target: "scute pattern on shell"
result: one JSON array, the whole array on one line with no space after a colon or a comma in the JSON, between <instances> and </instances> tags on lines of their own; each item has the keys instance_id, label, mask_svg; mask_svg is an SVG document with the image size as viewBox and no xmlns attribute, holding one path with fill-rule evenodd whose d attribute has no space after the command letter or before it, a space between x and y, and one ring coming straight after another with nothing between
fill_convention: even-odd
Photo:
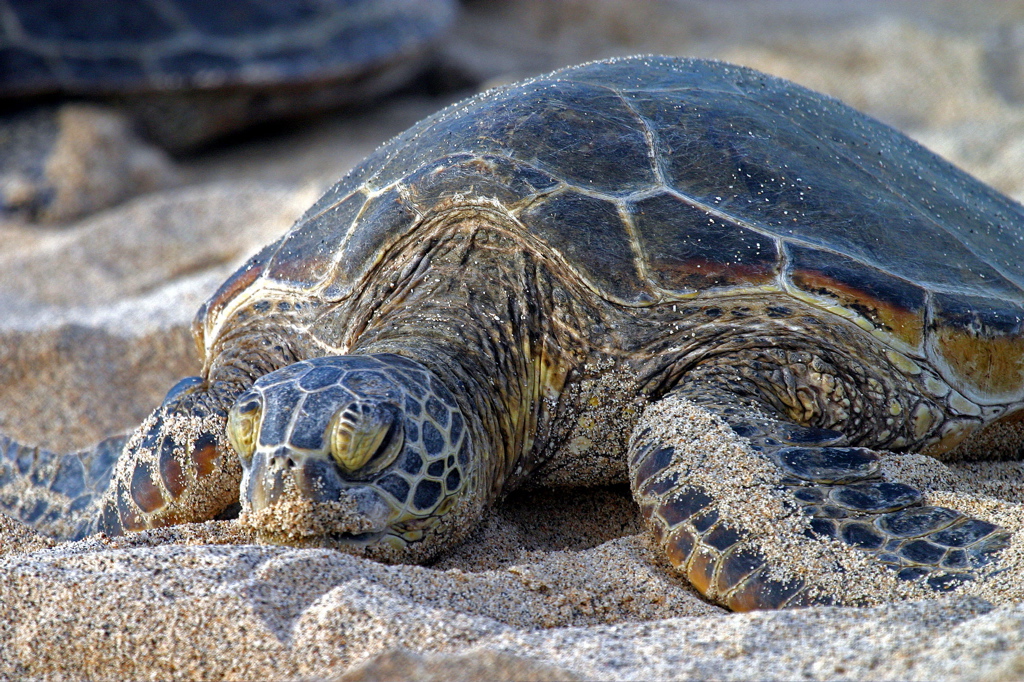
<instances>
[{"instance_id":1,"label":"scute pattern on shell","mask_svg":"<svg viewBox=\"0 0 1024 682\"><path fill-rule=\"evenodd\" d=\"M324 195L286 236L254 258L265 278L333 300L348 298L381 256L443 203L499 210L610 302L633 306L744 291L781 291L852 320L906 357L925 360L975 403L1003 403L1024 397L1024 377L1014 364L1024 351L1024 236L1012 227L1024 221L1022 208L890 128L826 96L756 71L717 62L651 56L586 64L478 95L435 114L386 144Z\"/></svg>"}]
</instances>

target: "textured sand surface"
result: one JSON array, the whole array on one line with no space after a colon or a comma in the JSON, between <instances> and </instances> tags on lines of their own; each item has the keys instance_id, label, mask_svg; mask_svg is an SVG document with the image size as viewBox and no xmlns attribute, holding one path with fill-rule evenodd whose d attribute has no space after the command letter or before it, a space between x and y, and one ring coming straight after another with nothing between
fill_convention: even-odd
<instances>
[{"instance_id":1,"label":"textured sand surface","mask_svg":"<svg viewBox=\"0 0 1024 682\"><path fill-rule=\"evenodd\" d=\"M504 503L470 541L432 567L386 566L329 551L257 546L235 523L218 522L55 546L0 515L0 679L270 679L417 680L733 679L1024 680L1024 549L1019 539L1003 554L1010 572L968 594L860 608L816 608L777 613L729 614L698 597L648 550L628 490L616 488L579 492L523 492ZM331 118L182 162L183 186L145 196L61 229L0 224L0 432L57 449L70 450L137 425L178 378L198 370L188 328L196 308L244 258L285 229L323 189L380 142L445 103L409 96L363 114ZM1024 2L794 2L655 2L475 2L445 49L445 58L482 79L501 81L600 56L645 52L721 57L782 75L842 98L894 125L1019 200L1024 198ZM928 491L930 503L949 505L1016 530L1024 527L1024 466L1006 462L945 465L918 455L887 459L885 473Z\"/></svg>"}]
</instances>

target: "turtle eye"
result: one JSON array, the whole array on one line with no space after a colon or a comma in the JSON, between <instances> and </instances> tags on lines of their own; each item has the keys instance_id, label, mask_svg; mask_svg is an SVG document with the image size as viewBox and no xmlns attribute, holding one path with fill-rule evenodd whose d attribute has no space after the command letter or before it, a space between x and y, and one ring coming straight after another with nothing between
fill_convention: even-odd
<instances>
[{"instance_id":1,"label":"turtle eye","mask_svg":"<svg viewBox=\"0 0 1024 682\"><path fill-rule=\"evenodd\" d=\"M395 408L386 404L366 404L354 403L339 411L333 418L329 427L330 452L338 464L344 471L366 475L376 473L390 464L401 450L404 440L403 420Z\"/></svg>"},{"instance_id":2,"label":"turtle eye","mask_svg":"<svg viewBox=\"0 0 1024 682\"><path fill-rule=\"evenodd\" d=\"M229 441L242 461L246 463L250 461L255 450L256 437L260 416L260 402L253 397L240 399L229 411L226 430Z\"/></svg>"}]
</instances>

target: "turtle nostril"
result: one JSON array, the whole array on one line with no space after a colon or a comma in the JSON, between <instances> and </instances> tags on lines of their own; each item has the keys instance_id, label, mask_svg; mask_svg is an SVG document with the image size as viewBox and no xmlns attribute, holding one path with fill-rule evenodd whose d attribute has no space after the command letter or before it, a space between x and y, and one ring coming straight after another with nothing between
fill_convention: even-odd
<instances>
[{"instance_id":1,"label":"turtle nostril","mask_svg":"<svg viewBox=\"0 0 1024 682\"><path fill-rule=\"evenodd\" d=\"M269 466L271 469L284 470L293 470L299 465L290 453L280 452L271 456L269 462Z\"/></svg>"}]
</instances>

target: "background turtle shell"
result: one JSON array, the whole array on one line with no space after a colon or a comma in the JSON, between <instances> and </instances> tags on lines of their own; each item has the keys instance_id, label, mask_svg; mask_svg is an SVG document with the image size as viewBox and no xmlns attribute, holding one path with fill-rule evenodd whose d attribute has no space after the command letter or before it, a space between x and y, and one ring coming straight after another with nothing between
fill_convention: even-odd
<instances>
[{"instance_id":1,"label":"background turtle shell","mask_svg":"<svg viewBox=\"0 0 1024 682\"><path fill-rule=\"evenodd\" d=\"M159 0L150 3L131 0L0 0L0 97L59 93L70 94L262 85L341 78L359 74L371 66L420 49L426 41L436 37L454 18L453 0L233 0L226 2L203 0Z\"/></svg>"},{"instance_id":2,"label":"background turtle shell","mask_svg":"<svg viewBox=\"0 0 1024 682\"><path fill-rule=\"evenodd\" d=\"M281 240L264 250L221 288L208 305L211 314L256 277L267 277L335 301L348 296L382 252L440 200L458 194L496 199L531 233L555 250L609 301L631 306L744 291L784 291L850 318L902 352L937 366L946 379L978 401L993 403L1024 399L1024 208L947 163L898 132L830 97L749 69L712 61L639 57L591 63L485 93L445 109L387 143L327 192Z\"/></svg>"}]
</instances>

